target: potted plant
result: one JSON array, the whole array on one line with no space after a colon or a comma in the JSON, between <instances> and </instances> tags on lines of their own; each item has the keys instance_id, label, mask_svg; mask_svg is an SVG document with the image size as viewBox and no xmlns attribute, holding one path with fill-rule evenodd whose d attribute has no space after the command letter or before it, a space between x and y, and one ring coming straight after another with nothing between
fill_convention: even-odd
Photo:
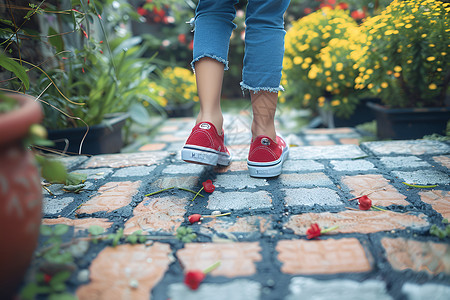
<instances>
[{"instance_id":1,"label":"potted plant","mask_svg":"<svg viewBox=\"0 0 450 300\"><path fill-rule=\"evenodd\" d=\"M285 57L283 63L283 75L282 84L286 86L285 99L289 102L302 105L314 111L320 110L328 117L322 117L322 122L333 128L333 115L342 118L350 118L365 92L354 88L354 79L360 74L354 64L367 52L367 36L360 31L358 25L349 15L347 11L338 8L334 9L325 7L292 23L292 27L287 32L285 42Z\"/></svg>"},{"instance_id":2,"label":"potted plant","mask_svg":"<svg viewBox=\"0 0 450 300\"><path fill-rule=\"evenodd\" d=\"M448 57L449 49L447 41L450 40L449 19L450 4L439 1L424 1L412 0L402 1L394 0L380 15L367 19L362 25L362 30L369 35L368 51L366 56L361 58L359 65L360 74L356 80L357 88L361 89L368 88L382 99L384 106L371 104L370 107L375 110L377 117L377 134L380 139L402 139L421 138L425 135L435 133L443 134L450 118L450 107L446 101L450 78L450 61Z\"/></svg>"},{"instance_id":3,"label":"potted plant","mask_svg":"<svg viewBox=\"0 0 450 300\"><path fill-rule=\"evenodd\" d=\"M159 76L155 80L155 82L152 86L152 92L158 95L159 102L164 104L164 108L169 118L170 117L184 117L193 116L193 108L195 103L199 101L197 94L195 76L191 70L180 67L168 67L163 70L158 72Z\"/></svg>"}]
</instances>

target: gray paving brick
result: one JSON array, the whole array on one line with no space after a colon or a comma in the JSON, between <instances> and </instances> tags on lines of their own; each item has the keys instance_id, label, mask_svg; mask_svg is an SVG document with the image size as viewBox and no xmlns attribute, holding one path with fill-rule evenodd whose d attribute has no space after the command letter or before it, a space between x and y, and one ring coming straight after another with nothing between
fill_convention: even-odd
<instances>
[{"instance_id":1,"label":"gray paving brick","mask_svg":"<svg viewBox=\"0 0 450 300\"><path fill-rule=\"evenodd\" d=\"M315 171L324 170L324 165L320 163L313 160L288 160L284 163L283 167L283 171L293 171L297 172L308 171Z\"/></svg>"},{"instance_id":2,"label":"gray paving brick","mask_svg":"<svg viewBox=\"0 0 450 300\"><path fill-rule=\"evenodd\" d=\"M290 159L298 160L303 159L352 159L368 155L355 145L331 145L329 146L305 146L295 147L290 149Z\"/></svg>"},{"instance_id":3,"label":"gray paving brick","mask_svg":"<svg viewBox=\"0 0 450 300\"><path fill-rule=\"evenodd\" d=\"M245 209L253 209L268 208L272 206L272 200L268 193L264 191L252 192L227 192L223 193L218 191L216 191L209 196L207 208L213 210L227 211L232 209L236 210Z\"/></svg>"},{"instance_id":4,"label":"gray paving brick","mask_svg":"<svg viewBox=\"0 0 450 300\"><path fill-rule=\"evenodd\" d=\"M100 168L96 169L87 169L75 170L74 172L83 174L87 174L87 180L98 180L103 179L113 172L113 169L109 168Z\"/></svg>"},{"instance_id":5,"label":"gray paving brick","mask_svg":"<svg viewBox=\"0 0 450 300\"><path fill-rule=\"evenodd\" d=\"M407 183L412 184L426 185L439 184L450 184L450 176L442 172L434 170L420 170L416 171L392 171L393 175L398 177Z\"/></svg>"},{"instance_id":6,"label":"gray paving brick","mask_svg":"<svg viewBox=\"0 0 450 300\"><path fill-rule=\"evenodd\" d=\"M361 159L359 160L344 160L342 161L332 160L331 163L333 165L333 169L337 171L361 171L374 170L375 166L370 162L366 160Z\"/></svg>"},{"instance_id":7,"label":"gray paving brick","mask_svg":"<svg viewBox=\"0 0 450 300\"><path fill-rule=\"evenodd\" d=\"M190 163L180 162L181 163L169 165L164 169L162 173L165 174L199 174L203 172L207 167L202 165L194 164Z\"/></svg>"},{"instance_id":8,"label":"gray paving brick","mask_svg":"<svg viewBox=\"0 0 450 300\"><path fill-rule=\"evenodd\" d=\"M296 187L319 186L332 186L333 182L322 172L312 173L300 174L296 173L290 174L281 174L279 177L282 184L291 187Z\"/></svg>"},{"instance_id":9,"label":"gray paving brick","mask_svg":"<svg viewBox=\"0 0 450 300\"><path fill-rule=\"evenodd\" d=\"M324 135L318 134L316 135L306 135L305 138L304 136L305 140L310 141L318 141L329 140L330 138L330 136L328 135L322 134Z\"/></svg>"},{"instance_id":10,"label":"gray paving brick","mask_svg":"<svg viewBox=\"0 0 450 300\"><path fill-rule=\"evenodd\" d=\"M74 198L72 197L52 198L54 197L45 197L43 200L43 213L46 214L57 214L61 212L66 206L73 202Z\"/></svg>"},{"instance_id":11,"label":"gray paving brick","mask_svg":"<svg viewBox=\"0 0 450 300\"><path fill-rule=\"evenodd\" d=\"M249 188L254 188L269 185L266 179L255 178L251 177L247 174L235 175L231 175L225 174L218 176L214 182L215 185L229 189L237 190Z\"/></svg>"},{"instance_id":12,"label":"gray paving brick","mask_svg":"<svg viewBox=\"0 0 450 300\"><path fill-rule=\"evenodd\" d=\"M312 206L316 204L324 206L341 206L344 204L338 199L340 199L336 191L328 188L300 188L296 189L284 189L286 196L285 200L287 204L291 206L298 205Z\"/></svg>"},{"instance_id":13,"label":"gray paving brick","mask_svg":"<svg viewBox=\"0 0 450 300\"><path fill-rule=\"evenodd\" d=\"M379 155L398 154L411 155L434 154L444 154L450 152L450 146L444 143L438 141L428 140L406 140L404 141L388 141L366 142L362 144L364 146L368 148L376 154Z\"/></svg>"},{"instance_id":14,"label":"gray paving brick","mask_svg":"<svg viewBox=\"0 0 450 300\"><path fill-rule=\"evenodd\" d=\"M155 166L148 166L150 167L144 166L138 166L136 167L128 167L119 169L111 176L116 177L120 177L139 176L147 176L157 167Z\"/></svg>"},{"instance_id":15,"label":"gray paving brick","mask_svg":"<svg viewBox=\"0 0 450 300\"><path fill-rule=\"evenodd\" d=\"M380 162L388 168L394 169L405 168L412 168L431 167L431 165L416 156L402 156L400 157L382 157L380 158Z\"/></svg>"},{"instance_id":16,"label":"gray paving brick","mask_svg":"<svg viewBox=\"0 0 450 300\"><path fill-rule=\"evenodd\" d=\"M310 299L313 300L339 300L343 299L350 300L358 300L363 298L366 300L387 300L393 298L387 293L384 281L368 280L361 282L350 280L342 280L338 279L334 280L318 280L310 278L298 277L291 278L289 289L290 293L286 300Z\"/></svg>"},{"instance_id":17,"label":"gray paving brick","mask_svg":"<svg viewBox=\"0 0 450 300\"><path fill-rule=\"evenodd\" d=\"M168 297L173 300L196 300L203 299L226 300L259 300L261 292L261 284L257 282L245 279L239 279L231 282L219 284L209 283L205 282L200 285L199 289L194 291L189 289L186 285L179 283L169 285Z\"/></svg>"},{"instance_id":18,"label":"gray paving brick","mask_svg":"<svg viewBox=\"0 0 450 300\"><path fill-rule=\"evenodd\" d=\"M418 300L441 299L449 299L450 291L450 286L446 285L429 283L427 284L419 285L412 283L406 282L402 287L402 292L406 295L406 299L411 300Z\"/></svg>"},{"instance_id":19,"label":"gray paving brick","mask_svg":"<svg viewBox=\"0 0 450 300\"><path fill-rule=\"evenodd\" d=\"M71 169L76 166L81 164L87 160L89 158L86 156L75 155L75 156L62 157L58 158L66 167L67 169Z\"/></svg>"}]
</instances>

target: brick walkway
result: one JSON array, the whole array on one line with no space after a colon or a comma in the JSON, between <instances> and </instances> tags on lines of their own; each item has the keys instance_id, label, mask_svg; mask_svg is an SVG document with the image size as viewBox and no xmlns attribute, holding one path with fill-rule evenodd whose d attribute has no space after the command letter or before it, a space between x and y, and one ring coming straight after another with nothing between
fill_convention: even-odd
<instances>
[{"instance_id":1,"label":"brick walkway","mask_svg":"<svg viewBox=\"0 0 450 300\"><path fill-rule=\"evenodd\" d=\"M450 293L450 238L440 239L429 234L430 225L444 226L443 219L450 217L450 145L441 142L421 140L358 143L359 133L351 128L327 129L312 129L297 134L282 132L291 145L290 159L285 163L282 176L271 179L250 178L245 166L250 135L248 114L226 116L227 145L235 158L230 167L221 169L180 162L179 152L194 123L194 119L168 119L150 143L141 147L140 152L64 159L70 170L88 174L86 189L77 194L64 192L58 184L49 187L53 195L45 191L43 224L68 224L74 228L73 234L80 238L86 236L89 225L99 225L111 233L123 228L126 235L140 229L146 234L169 237L140 244L121 243L113 248L109 240L84 248L76 262L76 270L70 281L70 290L81 299L246 299L446 299ZM192 292L183 284L184 270L204 269L218 261L222 262L220 266L209 274L198 290ZM148 193L174 186L198 191L206 179L211 179L216 187L215 191L191 202L193 195L187 191L175 189L146 197ZM375 205L390 211L359 211L357 202L347 200L367 193ZM198 236L194 242L184 243L172 237L179 226L189 226ZM323 228L340 226L319 238L308 240L305 234L312 222ZM192 214L211 215L214 211L231 212L229 216L206 218L200 223L191 225L186 218ZM438 184L432 190L407 186L402 182L424 185Z\"/></svg>"}]
</instances>

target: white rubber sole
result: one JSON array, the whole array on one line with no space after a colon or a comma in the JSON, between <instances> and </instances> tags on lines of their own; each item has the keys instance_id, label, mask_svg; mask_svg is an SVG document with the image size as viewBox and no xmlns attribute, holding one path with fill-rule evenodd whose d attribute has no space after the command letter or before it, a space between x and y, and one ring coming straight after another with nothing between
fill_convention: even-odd
<instances>
[{"instance_id":1,"label":"white rubber sole","mask_svg":"<svg viewBox=\"0 0 450 300\"><path fill-rule=\"evenodd\" d=\"M247 160L247 164L250 176L253 177L265 178L270 177L274 177L280 175L282 170L282 166L284 162L289 156L289 149L290 148L286 147L279 159L275 161L264 163L258 162L254 162Z\"/></svg>"},{"instance_id":2,"label":"white rubber sole","mask_svg":"<svg viewBox=\"0 0 450 300\"><path fill-rule=\"evenodd\" d=\"M191 145L185 145L181 152L181 158L185 161L191 163L195 163L199 164L216 166L217 165L228 166L231 162L231 156L221 152L208 148L199 146Z\"/></svg>"}]
</instances>

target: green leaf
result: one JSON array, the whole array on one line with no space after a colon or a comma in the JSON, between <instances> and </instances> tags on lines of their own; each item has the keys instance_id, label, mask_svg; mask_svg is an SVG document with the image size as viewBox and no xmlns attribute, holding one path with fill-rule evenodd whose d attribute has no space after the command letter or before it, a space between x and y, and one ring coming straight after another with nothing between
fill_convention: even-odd
<instances>
[{"instance_id":1,"label":"green leaf","mask_svg":"<svg viewBox=\"0 0 450 300\"><path fill-rule=\"evenodd\" d=\"M88 232L92 235L96 236L101 234L105 232L105 229L102 227L97 225L93 225L89 227Z\"/></svg>"},{"instance_id":2,"label":"green leaf","mask_svg":"<svg viewBox=\"0 0 450 300\"><path fill-rule=\"evenodd\" d=\"M142 104L138 103L133 103L135 104L132 104L128 112L129 113L132 120L137 123L141 125L147 125L150 119L150 116L147 110Z\"/></svg>"},{"instance_id":3,"label":"green leaf","mask_svg":"<svg viewBox=\"0 0 450 300\"><path fill-rule=\"evenodd\" d=\"M72 172L68 174L67 175L66 182L64 183L68 186L73 185L78 185L85 182L87 178L87 174Z\"/></svg>"},{"instance_id":4,"label":"green leaf","mask_svg":"<svg viewBox=\"0 0 450 300\"><path fill-rule=\"evenodd\" d=\"M138 239L136 235L131 235L127 237L126 241L132 244L136 244L138 240Z\"/></svg>"},{"instance_id":5,"label":"green leaf","mask_svg":"<svg viewBox=\"0 0 450 300\"><path fill-rule=\"evenodd\" d=\"M49 236L53 234L53 231L51 226L45 225L41 225L40 228L40 233L44 236Z\"/></svg>"},{"instance_id":6,"label":"green leaf","mask_svg":"<svg viewBox=\"0 0 450 300\"><path fill-rule=\"evenodd\" d=\"M36 283L32 282L33 283L29 283L22 289L21 294L21 299L26 300L30 300L35 299L35 297L38 291L38 286Z\"/></svg>"},{"instance_id":7,"label":"green leaf","mask_svg":"<svg viewBox=\"0 0 450 300\"><path fill-rule=\"evenodd\" d=\"M51 45L55 47L57 52L63 51L64 49L64 43L61 34L60 34L52 27L50 27L48 31L49 39L48 39Z\"/></svg>"},{"instance_id":8,"label":"green leaf","mask_svg":"<svg viewBox=\"0 0 450 300\"><path fill-rule=\"evenodd\" d=\"M12 72L21 80L25 87L25 89L29 89L30 84L29 82L29 78L27 73L27 69L11 58L8 57L2 53L0 53L0 66Z\"/></svg>"},{"instance_id":9,"label":"green leaf","mask_svg":"<svg viewBox=\"0 0 450 300\"><path fill-rule=\"evenodd\" d=\"M35 157L41 167L41 171L42 177L43 177L48 181L52 183L62 183L64 184L66 182L67 174L66 168L60 161L48 159L40 155L36 155Z\"/></svg>"},{"instance_id":10,"label":"green leaf","mask_svg":"<svg viewBox=\"0 0 450 300\"><path fill-rule=\"evenodd\" d=\"M56 294L51 294L48 299L51 300L77 300L78 298L73 295L69 293L60 293Z\"/></svg>"},{"instance_id":11,"label":"green leaf","mask_svg":"<svg viewBox=\"0 0 450 300\"><path fill-rule=\"evenodd\" d=\"M58 236L59 236L63 235L69 231L69 226L64 224L57 224L56 226L55 224L54 230L54 234Z\"/></svg>"},{"instance_id":12,"label":"green leaf","mask_svg":"<svg viewBox=\"0 0 450 300\"><path fill-rule=\"evenodd\" d=\"M53 275L51 280L50 283L62 283L66 281L70 278L71 274L69 271L61 271L54 275Z\"/></svg>"}]
</instances>

